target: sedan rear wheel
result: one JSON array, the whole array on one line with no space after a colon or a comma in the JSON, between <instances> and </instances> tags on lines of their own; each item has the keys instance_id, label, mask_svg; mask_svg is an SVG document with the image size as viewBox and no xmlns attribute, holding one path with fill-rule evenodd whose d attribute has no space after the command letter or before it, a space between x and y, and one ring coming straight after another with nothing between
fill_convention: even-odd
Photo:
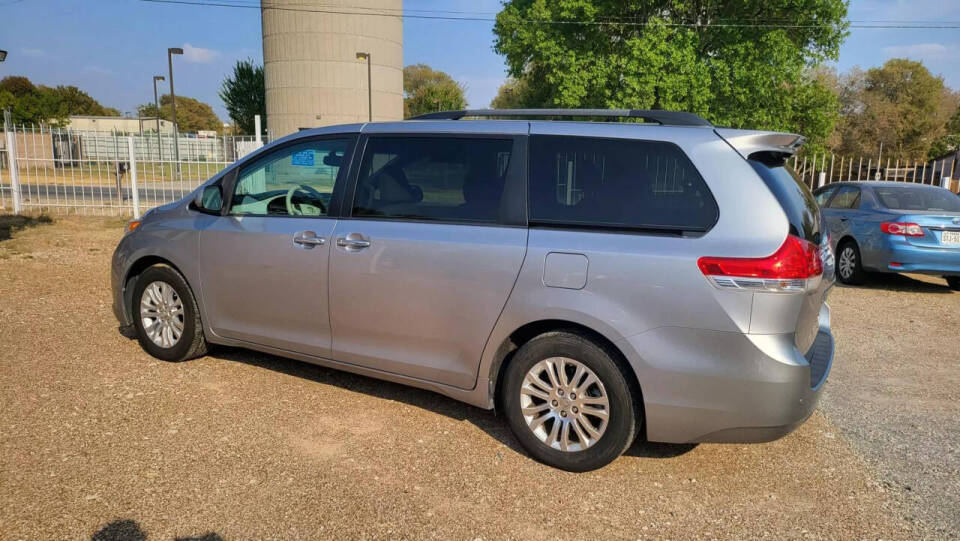
<instances>
[{"instance_id":1,"label":"sedan rear wheel","mask_svg":"<svg viewBox=\"0 0 960 541\"><path fill-rule=\"evenodd\" d=\"M854 285L863 283L865 276L865 271L863 270L859 251L857 245L852 241L847 241L841 245L838 251L837 264L837 276L840 282L845 284Z\"/></svg>"}]
</instances>

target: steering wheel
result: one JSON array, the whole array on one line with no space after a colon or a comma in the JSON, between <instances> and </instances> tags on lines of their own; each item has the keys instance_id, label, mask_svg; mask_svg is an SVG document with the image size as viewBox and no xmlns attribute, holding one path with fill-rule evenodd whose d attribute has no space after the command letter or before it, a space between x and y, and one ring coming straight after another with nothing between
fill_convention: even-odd
<instances>
[{"instance_id":1,"label":"steering wheel","mask_svg":"<svg viewBox=\"0 0 960 541\"><path fill-rule=\"evenodd\" d=\"M303 184L301 184L288 190L285 199L286 208L289 215L304 215L303 211L292 203L293 196L295 192L302 191L307 193L311 200L310 205L318 207L324 215L328 211L322 201L322 194L311 186Z\"/></svg>"}]
</instances>

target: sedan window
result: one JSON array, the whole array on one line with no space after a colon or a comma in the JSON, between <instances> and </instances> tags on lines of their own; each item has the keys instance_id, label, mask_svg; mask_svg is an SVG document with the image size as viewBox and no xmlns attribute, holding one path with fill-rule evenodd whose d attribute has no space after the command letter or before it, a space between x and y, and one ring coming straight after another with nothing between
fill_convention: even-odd
<instances>
[{"instance_id":1,"label":"sedan window","mask_svg":"<svg viewBox=\"0 0 960 541\"><path fill-rule=\"evenodd\" d=\"M960 212L960 199L949 191L941 188L914 186L885 186L874 188L875 192L883 205L889 209L917 211L933 211Z\"/></svg>"},{"instance_id":2,"label":"sedan window","mask_svg":"<svg viewBox=\"0 0 960 541\"><path fill-rule=\"evenodd\" d=\"M814 194L818 204L822 207L825 206L836 189L836 187L828 187Z\"/></svg>"},{"instance_id":3,"label":"sedan window","mask_svg":"<svg viewBox=\"0 0 960 541\"><path fill-rule=\"evenodd\" d=\"M859 207L860 199L860 188L846 186L838 189L835 196L829 201L829 208L834 209L853 209Z\"/></svg>"}]
</instances>

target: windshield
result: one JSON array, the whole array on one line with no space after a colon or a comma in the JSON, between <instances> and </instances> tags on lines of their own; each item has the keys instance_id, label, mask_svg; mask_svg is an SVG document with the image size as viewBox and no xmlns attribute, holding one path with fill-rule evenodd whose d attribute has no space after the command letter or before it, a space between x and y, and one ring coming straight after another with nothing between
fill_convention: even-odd
<instances>
[{"instance_id":1,"label":"windshield","mask_svg":"<svg viewBox=\"0 0 960 541\"><path fill-rule=\"evenodd\" d=\"M960 197L947 190L938 188L914 186L913 187L895 186L885 187L874 187L875 192L883 205L890 209L916 211L931 211L960 212Z\"/></svg>"}]
</instances>

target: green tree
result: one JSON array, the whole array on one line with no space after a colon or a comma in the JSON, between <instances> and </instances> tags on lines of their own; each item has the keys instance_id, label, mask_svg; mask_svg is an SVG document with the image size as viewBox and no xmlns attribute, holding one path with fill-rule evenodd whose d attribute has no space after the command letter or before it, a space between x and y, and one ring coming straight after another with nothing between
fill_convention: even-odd
<instances>
[{"instance_id":1,"label":"green tree","mask_svg":"<svg viewBox=\"0 0 960 541\"><path fill-rule=\"evenodd\" d=\"M0 81L0 109L10 107L14 123L63 125L67 124L69 115L119 116L119 111L103 106L88 94L75 86L67 86L47 87L42 85L36 86L24 76L8 76Z\"/></svg>"},{"instance_id":2,"label":"green tree","mask_svg":"<svg viewBox=\"0 0 960 541\"><path fill-rule=\"evenodd\" d=\"M222 123L209 105L193 98L177 95L176 100L178 129L180 133L194 133L201 130L207 130L222 131ZM164 94L160 99L160 118L167 120L172 120L170 94ZM148 117L157 117L157 111L154 104L150 103L138 106L138 110L141 116Z\"/></svg>"},{"instance_id":3,"label":"green tree","mask_svg":"<svg viewBox=\"0 0 960 541\"><path fill-rule=\"evenodd\" d=\"M528 95L530 91L529 86L524 79L510 78L499 87L497 94L490 103L490 107L496 109L515 109L525 107L534 100Z\"/></svg>"},{"instance_id":4,"label":"green tree","mask_svg":"<svg viewBox=\"0 0 960 541\"><path fill-rule=\"evenodd\" d=\"M932 152L938 139L947 133L946 126L957 106L957 96L944 85L942 78L931 74L920 62L903 59L891 59L882 66L864 71L853 69L843 80L840 96L843 119L839 127L841 141L838 150L846 154L859 155L870 155L879 153L879 144L883 143L884 155L907 160L920 160Z\"/></svg>"},{"instance_id":5,"label":"green tree","mask_svg":"<svg viewBox=\"0 0 960 541\"><path fill-rule=\"evenodd\" d=\"M234 67L232 75L226 77L222 84L219 94L225 105L231 119L237 127L240 133L249 134L255 134L255 115L260 115L264 122L262 129L266 129L265 85L263 68L249 59L244 61L237 61Z\"/></svg>"},{"instance_id":6,"label":"green tree","mask_svg":"<svg viewBox=\"0 0 960 541\"><path fill-rule=\"evenodd\" d=\"M403 71L404 97L404 117L408 118L429 112L441 110L450 110L465 109L466 103L463 86L443 71L435 70L424 64L407 65Z\"/></svg>"},{"instance_id":7,"label":"green tree","mask_svg":"<svg viewBox=\"0 0 960 541\"><path fill-rule=\"evenodd\" d=\"M495 23L495 50L506 57L509 76L526 81L530 88L525 106L671 109L695 112L719 125L798 131L821 141L830 133L836 103L808 69L828 59L836 59L847 30L845 0L739 0L735 2L675 0L507 0Z\"/></svg>"},{"instance_id":8,"label":"green tree","mask_svg":"<svg viewBox=\"0 0 960 541\"><path fill-rule=\"evenodd\" d=\"M50 108L49 114L53 117L64 118L74 115L113 116L120 116L119 110L105 107L98 102L88 94L75 86L58 86L53 88L47 87L40 87L41 95L45 97Z\"/></svg>"},{"instance_id":9,"label":"green tree","mask_svg":"<svg viewBox=\"0 0 960 541\"><path fill-rule=\"evenodd\" d=\"M939 158L949 153L956 152L960 149L960 107L958 107L946 123L944 130L946 134L937 138L933 143L927 154L927 159L934 159Z\"/></svg>"}]
</instances>

